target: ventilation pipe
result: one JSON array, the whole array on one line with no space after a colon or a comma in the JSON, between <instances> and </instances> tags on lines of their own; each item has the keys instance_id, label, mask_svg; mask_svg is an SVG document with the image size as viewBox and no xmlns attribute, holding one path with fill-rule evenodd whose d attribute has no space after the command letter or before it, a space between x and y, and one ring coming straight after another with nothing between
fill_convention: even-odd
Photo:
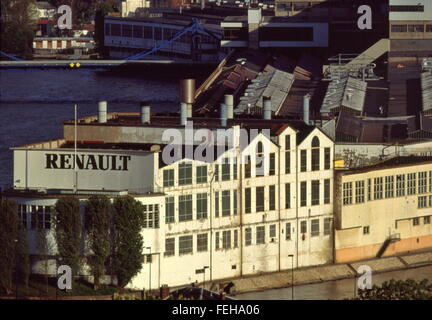
<instances>
[{"instance_id":1,"label":"ventilation pipe","mask_svg":"<svg viewBox=\"0 0 432 320\"><path fill-rule=\"evenodd\" d=\"M220 112L221 126L226 127L227 125L227 106L225 104L221 104L220 107Z\"/></svg>"},{"instance_id":2,"label":"ventilation pipe","mask_svg":"<svg viewBox=\"0 0 432 320\"><path fill-rule=\"evenodd\" d=\"M182 103L186 103L187 105L187 115L188 117L192 117L192 107L194 102L195 90L195 79L182 79L180 82L180 102Z\"/></svg>"},{"instance_id":3,"label":"ventilation pipe","mask_svg":"<svg viewBox=\"0 0 432 320\"><path fill-rule=\"evenodd\" d=\"M188 109L187 104L182 102L181 105L181 118L180 116L181 124L182 126L186 126L188 115Z\"/></svg>"},{"instance_id":4,"label":"ventilation pipe","mask_svg":"<svg viewBox=\"0 0 432 320\"><path fill-rule=\"evenodd\" d=\"M303 97L303 120L308 126L310 123L309 117L310 111L310 96L311 95L307 94Z\"/></svg>"},{"instance_id":5,"label":"ventilation pipe","mask_svg":"<svg viewBox=\"0 0 432 320\"><path fill-rule=\"evenodd\" d=\"M234 96L230 94L226 94L225 97L225 104L227 108L227 119L233 119L234 100Z\"/></svg>"},{"instance_id":6,"label":"ventilation pipe","mask_svg":"<svg viewBox=\"0 0 432 320\"><path fill-rule=\"evenodd\" d=\"M150 106L146 103L142 103L141 106L141 123L146 124L150 124Z\"/></svg>"},{"instance_id":7,"label":"ventilation pipe","mask_svg":"<svg viewBox=\"0 0 432 320\"><path fill-rule=\"evenodd\" d=\"M263 119L268 120L272 119L271 118L272 112L272 105L271 98L269 97L263 97Z\"/></svg>"},{"instance_id":8,"label":"ventilation pipe","mask_svg":"<svg viewBox=\"0 0 432 320\"><path fill-rule=\"evenodd\" d=\"M98 104L98 122L101 123L106 123L107 121L107 101L100 101Z\"/></svg>"}]
</instances>

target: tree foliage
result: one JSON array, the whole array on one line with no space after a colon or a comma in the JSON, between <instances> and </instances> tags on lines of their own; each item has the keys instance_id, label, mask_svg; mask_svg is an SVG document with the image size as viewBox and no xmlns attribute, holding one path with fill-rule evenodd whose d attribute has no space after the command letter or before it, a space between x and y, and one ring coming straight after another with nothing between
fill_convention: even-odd
<instances>
[{"instance_id":1,"label":"tree foliage","mask_svg":"<svg viewBox=\"0 0 432 320\"><path fill-rule=\"evenodd\" d=\"M384 282L381 286L374 285L372 289L368 289L358 290L360 300L432 300L432 283L426 279L419 282L410 279L406 280L396 280L392 279L392 280Z\"/></svg>"},{"instance_id":2,"label":"tree foliage","mask_svg":"<svg viewBox=\"0 0 432 320\"><path fill-rule=\"evenodd\" d=\"M59 258L61 258L61 264L67 265L71 267L74 274L78 273L80 265L81 241L81 234L82 228L80 212L80 204L78 199L74 198L60 198L56 203L55 208L56 212L55 223L55 236L58 250Z\"/></svg>"},{"instance_id":3,"label":"tree foliage","mask_svg":"<svg viewBox=\"0 0 432 320\"><path fill-rule=\"evenodd\" d=\"M111 266L113 273L117 276L118 286L123 287L140 271L143 261L143 238L141 234L141 230L144 222L143 209L142 204L129 196L127 197L118 197L114 202L114 208L112 230L112 253Z\"/></svg>"},{"instance_id":4,"label":"tree foliage","mask_svg":"<svg viewBox=\"0 0 432 320\"><path fill-rule=\"evenodd\" d=\"M105 196L93 196L87 201L85 219L85 230L86 230L89 247L92 252L89 258L89 262L94 276L94 282L96 290L99 285L100 276L105 274L105 264L110 253L110 236L111 204L109 199Z\"/></svg>"},{"instance_id":5,"label":"tree foliage","mask_svg":"<svg viewBox=\"0 0 432 320\"><path fill-rule=\"evenodd\" d=\"M11 293L13 286L13 273L16 267L17 259L16 261L17 244L19 237L19 219L17 214L18 210L18 205L15 201L7 199L0 199L0 288L3 288L7 294Z\"/></svg>"}]
</instances>

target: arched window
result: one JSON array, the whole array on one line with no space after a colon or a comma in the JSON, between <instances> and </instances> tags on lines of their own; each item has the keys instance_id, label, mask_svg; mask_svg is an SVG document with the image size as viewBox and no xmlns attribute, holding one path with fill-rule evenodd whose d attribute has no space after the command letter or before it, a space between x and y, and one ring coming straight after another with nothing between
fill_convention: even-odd
<instances>
[{"instance_id":1,"label":"arched window","mask_svg":"<svg viewBox=\"0 0 432 320\"><path fill-rule=\"evenodd\" d=\"M312 140L311 146L312 144L312 150L311 165L312 171L316 171L320 170L320 145L319 138L315 136Z\"/></svg>"}]
</instances>

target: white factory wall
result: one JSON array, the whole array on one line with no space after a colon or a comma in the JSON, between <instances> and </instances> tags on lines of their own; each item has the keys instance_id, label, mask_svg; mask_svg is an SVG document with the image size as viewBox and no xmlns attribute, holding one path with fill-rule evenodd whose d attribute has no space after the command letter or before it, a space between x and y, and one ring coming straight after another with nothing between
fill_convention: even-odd
<instances>
[{"instance_id":1,"label":"white factory wall","mask_svg":"<svg viewBox=\"0 0 432 320\"><path fill-rule=\"evenodd\" d=\"M429 0L390 0L390 6L395 5L406 5L410 6L423 5L425 10L422 12L390 12L389 19L391 21L413 21L432 20L432 2Z\"/></svg>"}]
</instances>

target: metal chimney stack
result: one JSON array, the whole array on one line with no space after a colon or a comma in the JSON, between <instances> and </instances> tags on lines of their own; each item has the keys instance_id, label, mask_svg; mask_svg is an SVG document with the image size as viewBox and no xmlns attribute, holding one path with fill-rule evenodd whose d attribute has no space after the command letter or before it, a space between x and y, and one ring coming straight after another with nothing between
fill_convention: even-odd
<instances>
[{"instance_id":1,"label":"metal chimney stack","mask_svg":"<svg viewBox=\"0 0 432 320\"><path fill-rule=\"evenodd\" d=\"M227 119L233 119L234 100L234 96L230 94L227 94L223 97L225 98L224 101L227 108Z\"/></svg>"},{"instance_id":2,"label":"metal chimney stack","mask_svg":"<svg viewBox=\"0 0 432 320\"><path fill-rule=\"evenodd\" d=\"M263 119L267 120L271 120L272 110L272 105L271 98L269 97L263 97Z\"/></svg>"},{"instance_id":3,"label":"metal chimney stack","mask_svg":"<svg viewBox=\"0 0 432 320\"><path fill-rule=\"evenodd\" d=\"M141 106L141 123L146 124L150 124L150 106L146 103L142 103Z\"/></svg>"},{"instance_id":4,"label":"metal chimney stack","mask_svg":"<svg viewBox=\"0 0 432 320\"><path fill-rule=\"evenodd\" d=\"M310 96L311 95L307 94L303 97L303 120L308 126L310 123L309 115L310 113Z\"/></svg>"},{"instance_id":5,"label":"metal chimney stack","mask_svg":"<svg viewBox=\"0 0 432 320\"><path fill-rule=\"evenodd\" d=\"M188 115L188 108L187 104L182 102L181 104L180 119L181 120L180 123L181 125L186 126Z\"/></svg>"},{"instance_id":6,"label":"metal chimney stack","mask_svg":"<svg viewBox=\"0 0 432 320\"><path fill-rule=\"evenodd\" d=\"M226 127L227 125L227 107L226 105L222 103L220 106L220 112L221 126Z\"/></svg>"},{"instance_id":7,"label":"metal chimney stack","mask_svg":"<svg viewBox=\"0 0 432 320\"><path fill-rule=\"evenodd\" d=\"M182 79L180 82L180 102L182 103L186 103L187 105L187 115L188 117L192 117L192 107L194 102L195 92L195 79Z\"/></svg>"},{"instance_id":8,"label":"metal chimney stack","mask_svg":"<svg viewBox=\"0 0 432 320\"><path fill-rule=\"evenodd\" d=\"M106 123L107 121L107 101L100 101L98 104L98 122L101 123Z\"/></svg>"}]
</instances>

